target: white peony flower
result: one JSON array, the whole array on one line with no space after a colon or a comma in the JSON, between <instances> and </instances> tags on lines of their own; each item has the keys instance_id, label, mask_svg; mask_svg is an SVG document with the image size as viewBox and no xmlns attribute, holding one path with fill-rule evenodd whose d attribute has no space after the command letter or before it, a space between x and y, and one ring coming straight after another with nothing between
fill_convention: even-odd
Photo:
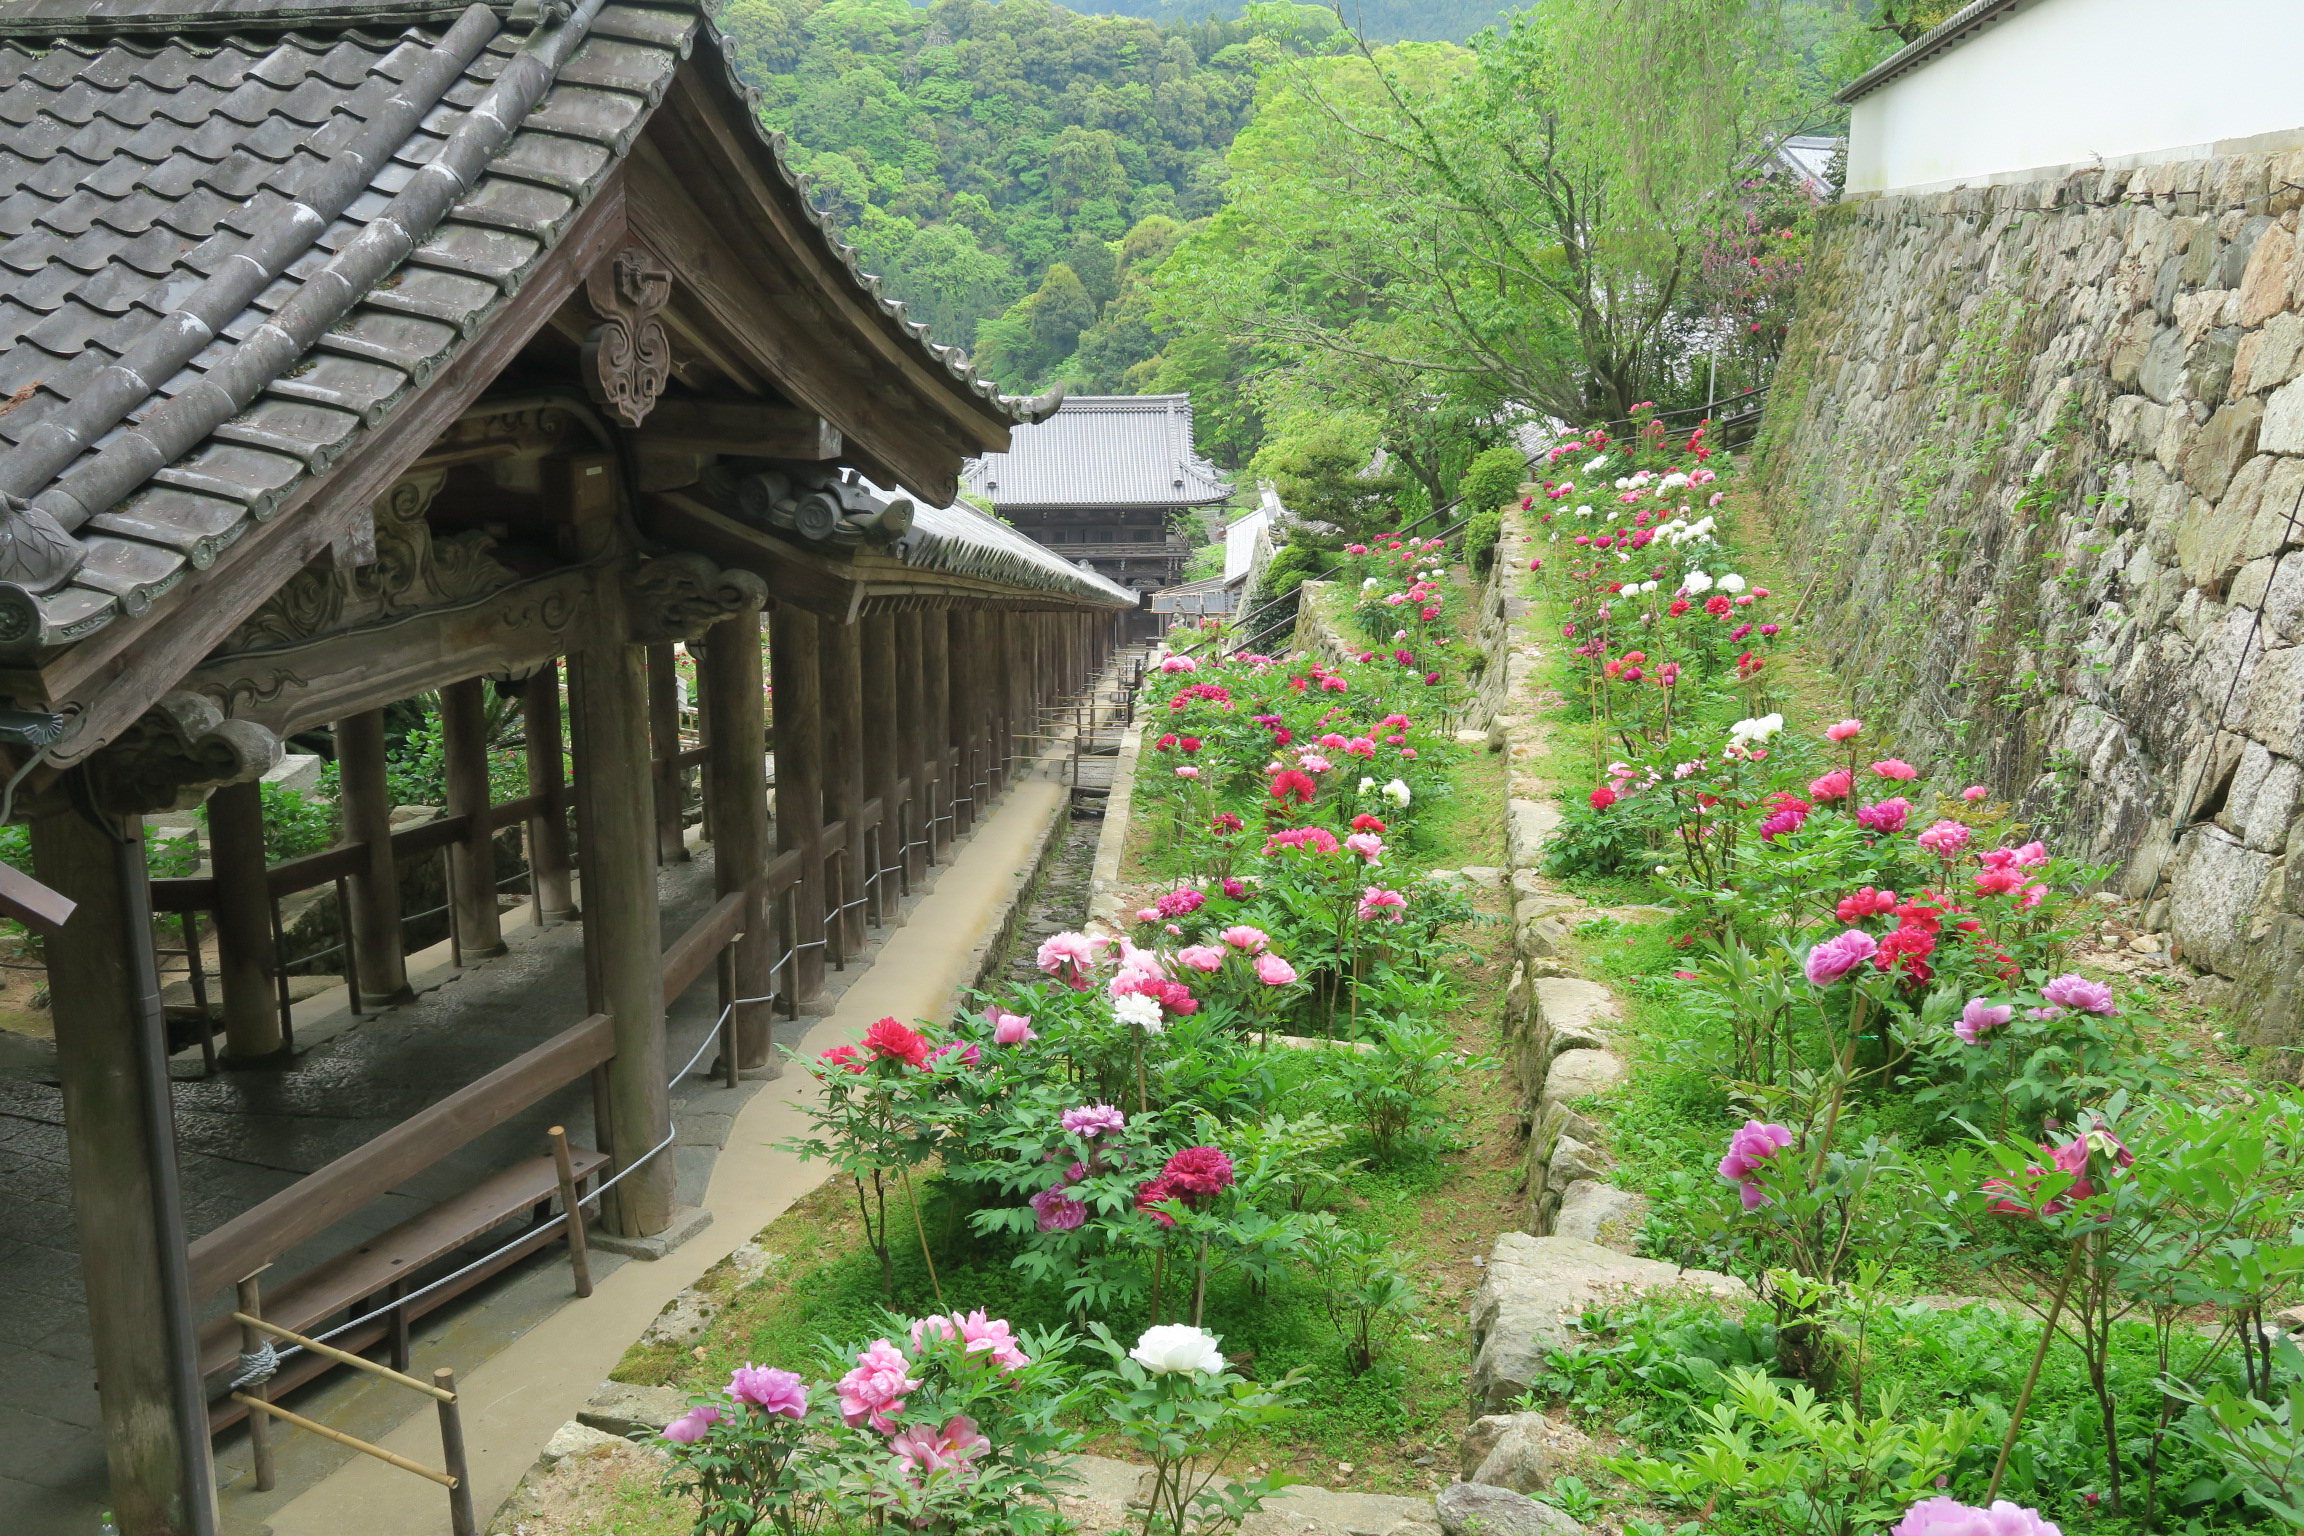
<instances>
[{"instance_id":1,"label":"white peony flower","mask_svg":"<svg viewBox=\"0 0 2304 1536\"><path fill-rule=\"evenodd\" d=\"M1363 585L1363 591L1374 589L1380 585L1380 579L1375 577L1364 578Z\"/></svg>"},{"instance_id":2,"label":"white peony flower","mask_svg":"<svg viewBox=\"0 0 2304 1536\"><path fill-rule=\"evenodd\" d=\"M1373 778L1364 776L1359 781L1357 788L1360 793L1368 793L1377 787L1376 782Z\"/></svg>"},{"instance_id":3,"label":"white peony flower","mask_svg":"<svg viewBox=\"0 0 2304 1536\"><path fill-rule=\"evenodd\" d=\"M1632 489L1633 481L1628 477L1620 477L1613 482L1615 489L1622 491Z\"/></svg>"},{"instance_id":4,"label":"white peony flower","mask_svg":"<svg viewBox=\"0 0 2304 1536\"><path fill-rule=\"evenodd\" d=\"M1781 731L1785 725L1781 713L1772 713L1766 716L1743 719L1737 722L1730 728L1730 738L1732 743L1752 744L1762 742Z\"/></svg>"},{"instance_id":5,"label":"white peony flower","mask_svg":"<svg viewBox=\"0 0 2304 1536\"><path fill-rule=\"evenodd\" d=\"M1717 585L1723 591L1730 593L1742 592L1747 584L1745 578L1736 573L1728 573L1719 578Z\"/></svg>"},{"instance_id":6,"label":"white peony flower","mask_svg":"<svg viewBox=\"0 0 2304 1536\"><path fill-rule=\"evenodd\" d=\"M1196 1372L1214 1375L1223 1373L1225 1362L1216 1337L1202 1329L1186 1324L1171 1324L1147 1328L1129 1356L1151 1374L1162 1375Z\"/></svg>"},{"instance_id":7,"label":"white peony flower","mask_svg":"<svg viewBox=\"0 0 2304 1536\"><path fill-rule=\"evenodd\" d=\"M1588 504L1578 506L1575 510L1575 515L1582 517L1589 517L1593 515L1593 508Z\"/></svg>"},{"instance_id":8,"label":"white peony flower","mask_svg":"<svg viewBox=\"0 0 2304 1536\"><path fill-rule=\"evenodd\" d=\"M1675 472L1665 476L1660 484L1666 489L1676 489L1687 485L1691 482L1686 474Z\"/></svg>"},{"instance_id":9,"label":"white peony flower","mask_svg":"<svg viewBox=\"0 0 2304 1536\"><path fill-rule=\"evenodd\" d=\"M1127 993L1114 1000L1113 1009L1116 1018L1122 1023L1134 1025L1154 1034L1162 1032L1164 1014L1160 1002L1140 993Z\"/></svg>"},{"instance_id":10,"label":"white peony flower","mask_svg":"<svg viewBox=\"0 0 2304 1536\"><path fill-rule=\"evenodd\" d=\"M1684 590L1691 595L1701 594L1711 589L1713 585L1712 577L1700 570L1689 571L1684 577L1682 584Z\"/></svg>"},{"instance_id":11,"label":"white peony flower","mask_svg":"<svg viewBox=\"0 0 2304 1536\"><path fill-rule=\"evenodd\" d=\"M1598 472L1608 463L1608 457L1605 453L1589 461L1585 466L1584 472L1588 474Z\"/></svg>"},{"instance_id":12,"label":"white peony flower","mask_svg":"<svg viewBox=\"0 0 2304 1536\"><path fill-rule=\"evenodd\" d=\"M1394 778L1384 786L1382 792L1385 797L1399 807L1405 808L1411 803L1412 792L1402 779Z\"/></svg>"}]
</instances>

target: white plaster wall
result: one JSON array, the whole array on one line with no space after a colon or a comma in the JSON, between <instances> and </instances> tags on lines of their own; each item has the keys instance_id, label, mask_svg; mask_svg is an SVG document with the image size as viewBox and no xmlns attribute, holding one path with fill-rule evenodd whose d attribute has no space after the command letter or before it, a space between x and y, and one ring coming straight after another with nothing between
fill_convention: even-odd
<instances>
[{"instance_id":1,"label":"white plaster wall","mask_svg":"<svg viewBox=\"0 0 2304 1536\"><path fill-rule=\"evenodd\" d=\"M2304 0L2038 0L1852 105L1847 190L1856 194L1980 183L2018 172L2207 154L2238 141L2304 130L2304 90L2294 62L2304 54Z\"/></svg>"}]
</instances>

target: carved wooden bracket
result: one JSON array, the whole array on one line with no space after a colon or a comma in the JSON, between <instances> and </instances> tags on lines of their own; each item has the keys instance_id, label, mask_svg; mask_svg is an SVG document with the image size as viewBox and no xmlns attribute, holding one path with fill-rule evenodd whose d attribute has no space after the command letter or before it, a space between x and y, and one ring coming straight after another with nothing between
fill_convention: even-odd
<instances>
[{"instance_id":1,"label":"carved wooden bracket","mask_svg":"<svg viewBox=\"0 0 2304 1536\"><path fill-rule=\"evenodd\" d=\"M747 606L765 605L768 595L766 585L753 571L722 568L707 556L695 553L681 553L644 561L625 577L625 594L630 616L630 638L636 643L699 640L708 628Z\"/></svg>"},{"instance_id":2,"label":"carved wooden bracket","mask_svg":"<svg viewBox=\"0 0 2304 1536\"><path fill-rule=\"evenodd\" d=\"M671 295L671 272L650 250L631 244L595 265L586 276L586 296L603 323L593 328L583 343L583 378L588 392L629 426L638 427L651 411L670 377L672 352L669 334L658 316Z\"/></svg>"},{"instance_id":3,"label":"carved wooden bracket","mask_svg":"<svg viewBox=\"0 0 2304 1536\"><path fill-rule=\"evenodd\" d=\"M90 758L87 768L99 807L116 815L192 808L218 785L258 779L281 761L284 748L272 732L250 721L226 718L213 700L198 694L180 691L167 694L115 740Z\"/></svg>"}]
</instances>

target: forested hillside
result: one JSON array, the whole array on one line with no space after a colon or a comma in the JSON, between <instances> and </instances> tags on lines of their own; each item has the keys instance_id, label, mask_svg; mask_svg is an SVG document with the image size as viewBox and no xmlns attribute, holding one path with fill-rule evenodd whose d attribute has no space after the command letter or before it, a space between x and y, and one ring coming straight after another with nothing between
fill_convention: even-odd
<instances>
[{"instance_id":1,"label":"forested hillside","mask_svg":"<svg viewBox=\"0 0 2304 1536\"><path fill-rule=\"evenodd\" d=\"M1341 0L1341 13L1347 23L1372 42L1386 43L1404 40L1446 40L1463 42L1506 17L1513 8L1496 0ZM1070 8L1086 13L1102 13L1139 17L1159 23L1198 21L1212 14L1234 19L1248 9L1248 0L1063 0Z\"/></svg>"}]
</instances>

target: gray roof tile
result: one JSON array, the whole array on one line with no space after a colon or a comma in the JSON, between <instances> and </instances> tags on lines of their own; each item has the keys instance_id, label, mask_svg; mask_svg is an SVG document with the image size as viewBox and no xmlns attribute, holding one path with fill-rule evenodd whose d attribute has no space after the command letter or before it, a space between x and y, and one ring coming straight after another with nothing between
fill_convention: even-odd
<instances>
[{"instance_id":1,"label":"gray roof tile","mask_svg":"<svg viewBox=\"0 0 2304 1536\"><path fill-rule=\"evenodd\" d=\"M1015 429L1010 450L971 461L962 475L967 490L989 496L997 507L1092 507L1205 505L1224 500L1232 490L1215 467L1197 455L1193 441L1190 397L1170 396L1084 396L1067 399L1047 421Z\"/></svg>"}]
</instances>

